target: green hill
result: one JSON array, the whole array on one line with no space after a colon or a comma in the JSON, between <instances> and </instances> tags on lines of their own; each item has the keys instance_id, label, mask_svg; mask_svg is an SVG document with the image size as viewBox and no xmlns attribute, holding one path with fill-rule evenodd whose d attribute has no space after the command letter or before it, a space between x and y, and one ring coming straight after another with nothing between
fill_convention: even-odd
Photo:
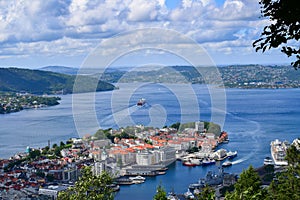
<instances>
[{"instance_id":1,"label":"green hill","mask_svg":"<svg viewBox=\"0 0 300 200\"><path fill-rule=\"evenodd\" d=\"M0 91L11 92L26 92L34 94L54 94L63 92L65 94L72 93L73 89L73 85L76 78L76 75L68 75L45 71L16 68L0 68ZM81 76L81 80L84 80L84 87L82 87L75 92L90 92L94 91L93 84L97 80L93 78L86 76ZM114 85L103 81L99 81L96 91L104 91L111 90L115 89Z\"/></svg>"}]
</instances>

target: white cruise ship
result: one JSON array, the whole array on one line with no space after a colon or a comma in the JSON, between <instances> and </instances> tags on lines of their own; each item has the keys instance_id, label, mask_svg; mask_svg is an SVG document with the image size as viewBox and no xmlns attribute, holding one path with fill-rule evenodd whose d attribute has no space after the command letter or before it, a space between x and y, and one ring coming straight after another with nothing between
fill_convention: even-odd
<instances>
[{"instance_id":1,"label":"white cruise ship","mask_svg":"<svg viewBox=\"0 0 300 200\"><path fill-rule=\"evenodd\" d=\"M275 165L282 166L288 165L288 163L285 159L286 153L287 148L289 147L289 143L287 141L283 142L277 139L271 142L271 152L272 158L274 162Z\"/></svg>"}]
</instances>

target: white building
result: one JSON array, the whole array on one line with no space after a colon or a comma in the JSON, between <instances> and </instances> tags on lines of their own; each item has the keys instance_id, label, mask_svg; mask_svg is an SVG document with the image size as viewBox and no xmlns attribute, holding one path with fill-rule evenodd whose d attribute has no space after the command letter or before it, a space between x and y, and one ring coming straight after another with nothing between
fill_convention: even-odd
<instances>
[{"instance_id":1,"label":"white building","mask_svg":"<svg viewBox=\"0 0 300 200\"><path fill-rule=\"evenodd\" d=\"M139 165L151 165L155 164L159 162L159 157L157 153L153 152L150 152L147 151L143 152L138 152L136 155L136 163Z\"/></svg>"},{"instance_id":2,"label":"white building","mask_svg":"<svg viewBox=\"0 0 300 200\"><path fill-rule=\"evenodd\" d=\"M197 121L199 122L195 122L195 130L201 133L204 132L204 122Z\"/></svg>"}]
</instances>

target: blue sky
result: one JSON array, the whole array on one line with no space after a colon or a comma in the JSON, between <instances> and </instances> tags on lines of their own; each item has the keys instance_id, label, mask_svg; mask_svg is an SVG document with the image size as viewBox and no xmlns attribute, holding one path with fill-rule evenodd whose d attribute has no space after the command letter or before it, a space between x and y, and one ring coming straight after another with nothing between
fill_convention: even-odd
<instances>
[{"instance_id":1,"label":"blue sky","mask_svg":"<svg viewBox=\"0 0 300 200\"><path fill-rule=\"evenodd\" d=\"M52 65L61 65L73 67L79 67L89 53L99 45L102 41L125 31L132 31L136 29L153 27L174 30L194 40L206 50L214 62L219 65L236 64L283 64L291 62L277 50L273 50L265 53L255 52L252 46L252 42L259 37L262 29L269 21L260 18L260 12L258 0L95 0L91 1L85 0L51 0L47 1L39 0L11 0L9 1L0 1L0 66L14 66L30 68L35 68ZM186 64L181 60L169 55L153 54L155 62L166 65ZM126 57L116 62L119 65L141 65L139 58Z\"/></svg>"}]
</instances>

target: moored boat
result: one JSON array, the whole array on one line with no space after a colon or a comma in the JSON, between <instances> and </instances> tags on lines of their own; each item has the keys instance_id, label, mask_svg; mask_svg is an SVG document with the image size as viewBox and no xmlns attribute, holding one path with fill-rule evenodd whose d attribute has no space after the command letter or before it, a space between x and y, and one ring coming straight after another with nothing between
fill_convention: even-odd
<instances>
[{"instance_id":1,"label":"moored boat","mask_svg":"<svg viewBox=\"0 0 300 200\"><path fill-rule=\"evenodd\" d=\"M205 158L207 159L203 159L202 164L203 166L212 165L216 163L217 162L213 159Z\"/></svg>"},{"instance_id":2,"label":"moored boat","mask_svg":"<svg viewBox=\"0 0 300 200\"><path fill-rule=\"evenodd\" d=\"M231 151L227 152L227 157L228 159L232 159L236 157L237 155L237 151Z\"/></svg>"},{"instance_id":3,"label":"moored boat","mask_svg":"<svg viewBox=\"0 0 300 200\"><path fill-rule=\"evenodd\" d=\"M186 166L193 167L198 165L195 163L190 162L192 161L185 161L182 163L185 167Z\"/></svg>"},{"instance_id":4,"label":"moored boat","mask_svg":"<svg viewBox=\"0 0 300 200\"><path fill-rule=\"evenodd\" d=\"M284 166L288 165L288 163L285 159L286 153L287 148L289 147L289 143L287 142L282 142L277 139L271 142L271 152L272 158L274 162L274 164L280 166Z\"/></svg>"},{"instance_id":5,"label":"moored boat","mask_svg":"<svg viewBox=\"0 0 300 200\"><path fill-rule=\"evenodd\" d=\"M137 176L133 177L129 177L130 180L137 181L135 180L141 181L145 181L143 180L147 179L141 176Z\"/></svg>"},{"instance_id":6,"label":"moored boat","mask_svg":"<svg viewBox=\"0 0 300 200\"><path fill-rule=\"evenodd\" d=\"M272 159L273 158L267 157L264 159L264 165L273 165L274 163Z\"/></svg>"}]
</instances>

